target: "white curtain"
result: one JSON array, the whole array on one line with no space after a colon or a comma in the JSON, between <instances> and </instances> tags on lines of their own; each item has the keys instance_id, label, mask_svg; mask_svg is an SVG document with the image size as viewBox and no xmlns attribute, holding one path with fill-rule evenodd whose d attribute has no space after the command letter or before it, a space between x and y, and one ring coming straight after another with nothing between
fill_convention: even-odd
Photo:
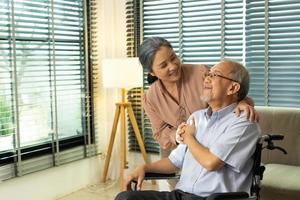
<instances>
[{"instance_id":1,"label":"white curtain","mask_svg":"<svg viewBox=\"0 0 300 200\"><path fill-rule=\"evenodd\" d=\"M104 162L113 120L115 109L115 103L121 100L120 92L116 89L104 89L101 82L101 63L104 58L126 58L126 21L125 6L126 0L97 0L96 3L97 10L96 33L94 38L96 43L93 45L97 46L97 50L96 65L94 65L95 76L94 78L95 88L94 92L95 102L95 131L97 139L98 151L103 155L100 160L102 168L101 169L101 176ZM113 151L110 163L109 170L107 177L115 181L118 177L119 171L119 137L120 133L118 128L114 144Z\"/></svg>"}]
</instances>

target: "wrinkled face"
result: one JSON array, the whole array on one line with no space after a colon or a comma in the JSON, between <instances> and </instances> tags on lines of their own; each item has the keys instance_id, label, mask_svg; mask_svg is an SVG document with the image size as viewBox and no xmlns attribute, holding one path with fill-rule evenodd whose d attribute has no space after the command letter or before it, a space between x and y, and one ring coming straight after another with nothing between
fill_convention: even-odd
<instances>
[{"instance_id":1,"label":"wrinkled face","mask_svg":"<svg viewBox=\"0 0 300 200\"><path fill-rule=\"evenodd\" d=\"M236 93L235 88L233 84L239 84L238 82L233 80L229 75L231 71L230 65L227 63L220 63L211 68L210 72L206 75L204 82L204 89L203 93L202 100L208 103L215 102L220 103L228 98L228 96L233 94Z\"/></svg>"},{"instance_id":2,"label":"wrinkled face","mask_svg":"<svg viewBox=\"0 0 300 200\"><path fill-rule=\"evenodd\" d=\"M167 47L163 46L156 52L156 54L153 61L152 70L152 75L154 75L163 82L175 82L179 80L181 76L181 63L179 59L173 50Z\"/></svg>"}]
</instances>

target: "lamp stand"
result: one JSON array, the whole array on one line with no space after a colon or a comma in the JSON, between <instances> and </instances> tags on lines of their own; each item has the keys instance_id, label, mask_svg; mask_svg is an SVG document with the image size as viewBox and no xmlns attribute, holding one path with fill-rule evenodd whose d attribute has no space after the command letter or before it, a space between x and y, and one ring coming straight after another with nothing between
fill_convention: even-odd
<instances>
[{"instance_id":1,"label":"lamp stand","mask_svg":"<svg viewBox=\"0 0 300 200\"><path fill-rule=\"evenodd\" d=\"M125 89L122 89L122 102L120 103L116 103L116 109L112 128L107 152L105 162L104 169L101 181L104 182L106 181L107 174L110 160L113 146L117 128L119 117L121 117L121 121L120 152L120 186L121 190L124 190L124 169L127 168L126 151L126 135L125 114L125 110L127 109L131 123L133 127L136 138L143 156L145 162L147 163L148 159L147 155L141 135L137 124L136 118L135 118L131 103L129 102L125 102Z\"/></svg>"}]
</instances>

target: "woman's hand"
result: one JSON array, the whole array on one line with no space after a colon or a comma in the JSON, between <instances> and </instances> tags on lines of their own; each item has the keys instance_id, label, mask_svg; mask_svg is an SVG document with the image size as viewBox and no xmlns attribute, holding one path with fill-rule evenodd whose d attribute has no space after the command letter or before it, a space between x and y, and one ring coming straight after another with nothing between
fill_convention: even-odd
<instances>
[{"instance_id":1,"label":"woman's hand","mask_svg":"<svg viewBox=\"0 0 300 200\"><path fill-rule=\"evenodd\" d=\"M259 116L257 112L256 111L253 106L249 105L247 101L243 100L242 101L241 100L235 109L235 112L237 116L240 116L240 113L243 112L245 113L247 119L251 121L252 122L258 122L259 120Z\"/></svg>"},{"instance_id":2,"label":"woman's hand","mask_svg":"<svg viewBox=\"0 0 300 200\"><path fill-rule=\"evenodd\" d=\"M176 139L176 143L181 144L183 143L183 139L181 135L184 133L183 127L184 128L186 124L186 123L184 122L180 124L177 129L175 139Z\"/></svg>"},{"instance_id":3,"label":"woman's hand","mask_svg":"<svg viewBox=\"0 0 300 200\"><path fill-rule=\"evenodd\" d=\"M125 183L125 187L127 191L130 190L131 190L131 182L134 180L138 181L137 182L137 190L141 190L143 179L144 181L145 174L145 170L144 165L140 165L142 166L138 166L127 178Z\"/></svg>"}]
</instances>

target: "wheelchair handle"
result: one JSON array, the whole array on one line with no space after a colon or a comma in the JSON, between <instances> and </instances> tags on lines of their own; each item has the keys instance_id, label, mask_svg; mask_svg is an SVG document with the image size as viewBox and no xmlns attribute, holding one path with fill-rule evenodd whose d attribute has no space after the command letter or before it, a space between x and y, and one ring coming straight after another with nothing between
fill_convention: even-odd
<instances>
[{"instance_id":1,"label":"wheelchair handle","mask_svg":"<svg viewBox=\"0 0 300 200\"><path fill-rule=\"evenodd\" d=\"M287 154L287 151L283 148L278 146L274 146L274 149L278 149L279 150L285 154Z\"/></svg>"},{"instance_id":2,"label":"wheelchair handle","mask_svg":"<svg viewBox=\"0 0 300 200\"><path fill-rule=\"evenodd\" d=\"M280 134L273 135L269 134L268 134L261 136L259 144L260 143L267 142L269 143L273 141L274 140L282 140L284 139L284 135Z\"/></svg>"},{"instance_id":3,"label":"wheelchair handle","mask_svg":"<svg viewBox=\"0 0 300 200\"><path fill-rule=\"evenodd\" d=\"M269 138L269 140L283 140L284 139L284 135L280 134L274 135L268 134Z\"/></svg>"},{"instance_id":4,"label":"wheelchair handle","mask_svg":"<svg viewBox=\"0 0 300 200\"><path fill-rule=\"evenodd\" d=\"M284 148L277 146L274 145L273 140L282 140L284 139L284 135L280 134L276 134L272 135L271 134L267 134L262 136L259 143L262 144L264 142L265 142L268 144L262 149L266 148L270 150L274 150L275 149L279 150L285 154L287 154L287 152Z\"/></svg>"}]
</instances>

